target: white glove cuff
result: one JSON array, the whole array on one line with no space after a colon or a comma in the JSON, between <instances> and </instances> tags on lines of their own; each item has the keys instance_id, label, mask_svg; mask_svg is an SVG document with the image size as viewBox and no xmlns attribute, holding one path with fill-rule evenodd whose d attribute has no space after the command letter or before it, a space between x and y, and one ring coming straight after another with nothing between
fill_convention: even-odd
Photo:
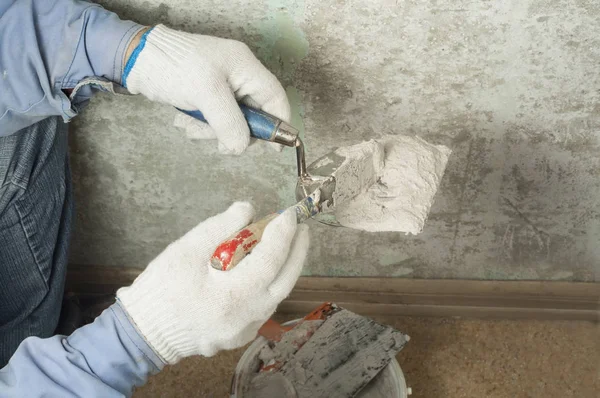
<instances>
[{"instance_id":1,"label":"white glove cuff","mask_svg":"<svg viewBox=\"0 0 600 398\"><path fill-rule=\"evenodd\" d=\"M174 320L178 318L173 316L175 312L170 303L166 300L159 284L142 274L132 286L120 288L117 292L117 296L123 307L134 323L138 330L148 343L165 363L174 364L183 358L197 353L198 346L189 341L189 332L186 332L184 325L175 324Z\"/></svg>"},{"instance_id":2,"label":"white glove cuff","mask_svg":"<svg viewBox=\"0 0 600 398\"><path fill-rule=\"evenodd\" d=\"M142 38L132 57L133 66L127 65L123 78L123 83L130 93L135 94L145 94L149 99L156 100L164 100L158 97L162 90L157 87L155 83L156 76L161 76L173 69L173 64L179 64L181 59L185 59L189 56L190 48L193 48L193 38L187 33L174 30L162 25L157 25L145 34ZM158 82L158 84L164 84L164 82Z\"/></svg>"}]
</instances>

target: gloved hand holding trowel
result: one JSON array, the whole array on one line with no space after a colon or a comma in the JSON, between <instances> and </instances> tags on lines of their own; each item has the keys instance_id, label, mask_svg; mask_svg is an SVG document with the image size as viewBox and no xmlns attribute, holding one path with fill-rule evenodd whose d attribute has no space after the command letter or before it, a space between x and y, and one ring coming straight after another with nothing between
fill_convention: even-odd
<instances>
[{"instance_id":1,"label":"gloved hand holding trowel","mask_svg":"<svg viewBox=\"0 0 600 398\"><path fill-rule=\"evenodd\" d=\"M289 123L290 106L283 88L274 75L265 68L244 43L220 38L177 31L161 25L139 33L140 44L136 47L125 67L122 83L133 94L142 94L152 100L168 104L187 111L201 110L209 124L199 122L185 115L177 115L175 125L185 128L189 137L203 139L218 139L220 152L230 154L239 154L245 150L250 140L249 128L237 101L243 101L253 108L261 110Z\"/></svg>"}]
</instances>

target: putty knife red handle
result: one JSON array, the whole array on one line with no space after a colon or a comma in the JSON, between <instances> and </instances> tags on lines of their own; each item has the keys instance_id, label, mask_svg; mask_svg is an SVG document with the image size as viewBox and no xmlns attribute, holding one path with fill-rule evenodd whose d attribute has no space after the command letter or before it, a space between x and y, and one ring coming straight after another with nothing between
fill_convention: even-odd
<instances>
[{"instance_id":1,"label":"putty knife red handle","mask_svg":"<svg viewBox=\"0 0 600 398\"><path fill-rule=\"evenodd\" d=\"M252 251L262 238L263 233L266 227L279 213L274 213L263 218L247 226L220 244L216 249L211 257L210 262L212 267L218 270L226 271L235 267ZM320 190L317 190L291 207L295 210L297 223L301 223L319 212L319 200Z\"/></svg>"},{"instance_id":2,"label":"putty knife red handle","mask_svg":"<svg viewBox=\"0 0 600 398\"><path fill-rule=\"evenodd\" d=\"M278 214L271 214L247 226L229 238L224 241L217 247L210 260L212 267L219 270L226 271L233 268L249 254L260 241L264 231L269 222L275 218Z\"/></svg>"}]
</instances>

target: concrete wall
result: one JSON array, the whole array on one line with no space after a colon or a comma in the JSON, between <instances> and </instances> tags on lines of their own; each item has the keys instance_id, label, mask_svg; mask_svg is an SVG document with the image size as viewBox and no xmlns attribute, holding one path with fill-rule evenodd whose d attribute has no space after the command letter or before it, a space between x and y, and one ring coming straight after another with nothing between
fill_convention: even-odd
<instances>
[{"instance_id":1,"label":"concrete wall","mask_svg":"<svg viewBox=\"0 0 600 398\"><path fill-rule=\"evenodd\" d=\"M600 280L600 242L600 8L595 0L522 0L518 1L418 0L341 1L105 0L100 2L124 17L148 24L161 22L190 31L238 39L246 42L287 87L296 123L306 140L309 161L336 147L387 134L418 134L432 142L447 144L454 151L426 229L419 237L390 233L373 234L312 224L312 248L305 274L443 278ZM73 124L71 140L78 209L72 261L78 263L142 267L168 244L201 220L226 208L233 200L251 200L261 215L294 203L295 159L292 150L277 155L261 146L253 146L241 158L219 156L212 142L189 142L181 132L171 126L174 110L137 98L115 98L101 94Z\"/></svg>"}]
</instances>

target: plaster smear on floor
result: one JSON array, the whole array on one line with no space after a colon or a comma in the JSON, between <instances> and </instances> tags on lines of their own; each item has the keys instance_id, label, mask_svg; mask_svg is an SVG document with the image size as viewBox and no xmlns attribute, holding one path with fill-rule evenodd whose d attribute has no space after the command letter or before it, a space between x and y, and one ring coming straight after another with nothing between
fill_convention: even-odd
<instances>
[{"instance_id":1,"label":"plaster smear on floor","mask_svg":"<svg viewBox=\"0 0 600 398\"><path fill-rule=\"evenodd\" d=\"M443 175L451 150L444 146L431 144L419 137L399 136L386 136L376 141L384 147L384 164L378 180L370 188L353 199L336 205L335 215L340 224L346 227L373 232L380 231L393 231L417 234L421 232Z\"/></svg>"}]
</instances>

